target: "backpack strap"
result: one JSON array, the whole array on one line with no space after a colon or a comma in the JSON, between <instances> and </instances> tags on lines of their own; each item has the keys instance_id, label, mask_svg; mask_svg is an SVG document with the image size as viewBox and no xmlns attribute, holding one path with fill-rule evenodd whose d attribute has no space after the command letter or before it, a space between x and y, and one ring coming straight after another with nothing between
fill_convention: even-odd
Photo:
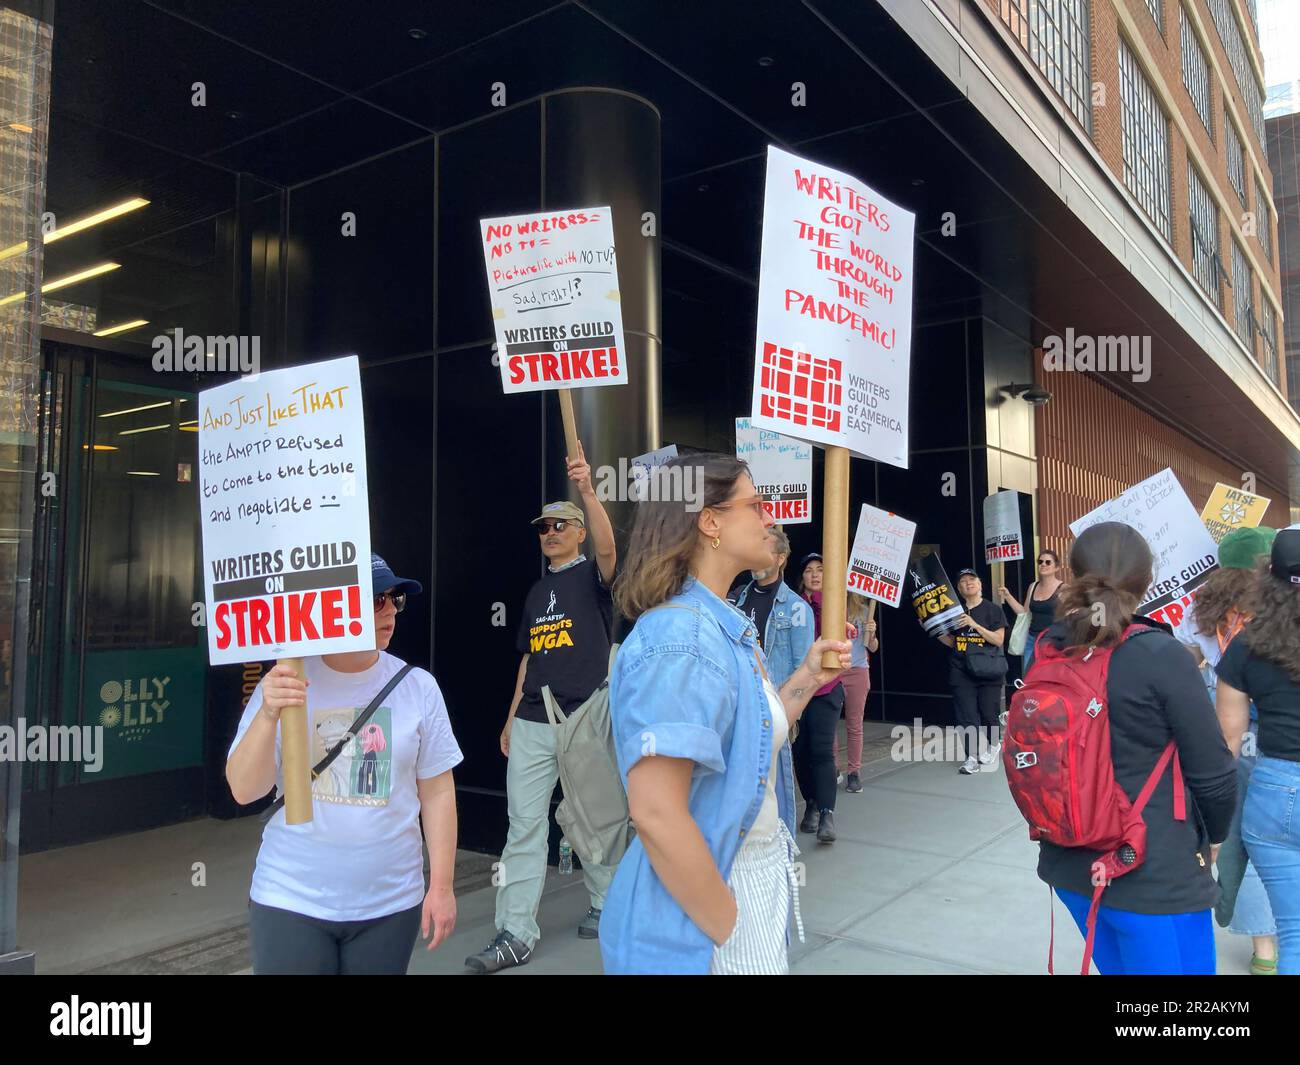
<instances>
[{"instance_id":1,"label":"backpack strap","mask_svg":"<svg viewBox=\"0 0 1300 1065\"><path fill-rule=\"evenodd\" d=\"M361 729L369 720L387 697L415 667L410 663L405 663L374 697L353 722L348 731L311 770L310 778L313 783L339 756L346 745L357 737ZM275 799L262 820L267 821L285 804L285 797L283 793Z\"/></svg>"}]
</instances>

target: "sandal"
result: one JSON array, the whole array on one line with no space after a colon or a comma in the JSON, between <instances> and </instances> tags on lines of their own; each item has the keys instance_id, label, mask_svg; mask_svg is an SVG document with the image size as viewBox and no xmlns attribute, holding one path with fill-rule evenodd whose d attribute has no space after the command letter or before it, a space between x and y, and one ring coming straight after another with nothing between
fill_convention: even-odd
<instances>
[{"instance_id":1,"label":"sandal","mask_svg":"<svg viewBox=\"0 0 1300 1065\"><path fill-rule=\"evenodd\" d=\"M1277 972L1277 958L1263 959L1252 953L1250 965L1250 973L1253 975L1275 975Z\"/></svg>"}]
</instances>

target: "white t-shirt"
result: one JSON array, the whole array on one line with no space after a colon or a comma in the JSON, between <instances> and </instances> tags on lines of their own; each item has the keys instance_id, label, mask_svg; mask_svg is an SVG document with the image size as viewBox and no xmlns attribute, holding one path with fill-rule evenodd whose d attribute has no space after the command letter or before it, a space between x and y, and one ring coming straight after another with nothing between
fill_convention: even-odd
<instances>
[{"instance_id":1,"label":"white t-shirt","mask_svg":"<svg viewBox=\"0 0 1300 1065\"><path fill-rule=\"evenodd\" d=\"M257 903L332 921L364 920L393 914L422 903L425 892L417 781L438 776L464 759L452 732L443 697L433 676L416 667L399 684L313 786L313 821L300 825L287 825L282 807L265 826L249 896ZM404 663L383 651L374 667L355 674L333 670L317 657L305 659L308 694L310 765L315 765L348 730L360 712ZM260 683L248 703L230 749L233 754L263 703ZM279 727L276 743L277 794L283 789Z\"/></svg>"},{"instance_id":2,"label":"white t-shirt","mask_svg":"<svg viewBox=\"0 0 1300 1065\"><path fill-rule=\"evenodd\" d=\"M765 678L763 684L773 724L772 733L772 759L766 782L764 799L744 845L757 844L774 836L778 830L779 810L774 784L778 769L778 759L789 732L787 713L778 692L770 681Z\"/></svg>"}]
</instances>

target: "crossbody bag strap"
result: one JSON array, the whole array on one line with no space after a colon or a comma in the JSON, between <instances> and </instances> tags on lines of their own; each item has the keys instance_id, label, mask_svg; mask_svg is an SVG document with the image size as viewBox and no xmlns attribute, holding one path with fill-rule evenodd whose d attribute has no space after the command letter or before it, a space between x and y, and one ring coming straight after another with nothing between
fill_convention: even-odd
<instances>
[{"instance_id":1,"label":"crossbody bag strap","mask_svg":"<svg viewBox=\"0 0 1300 1065\"><path fill-rule=\"evenodd\" d=\"M315 781L340 755L345 746L354 739L388 696L415 667L408 663L403 665L361 712L354 721L347 732L311 770L311 780ZM272 816L285 802L284 796L280 795L268 810L267 817Z\"/></svg>"}]
</instances>

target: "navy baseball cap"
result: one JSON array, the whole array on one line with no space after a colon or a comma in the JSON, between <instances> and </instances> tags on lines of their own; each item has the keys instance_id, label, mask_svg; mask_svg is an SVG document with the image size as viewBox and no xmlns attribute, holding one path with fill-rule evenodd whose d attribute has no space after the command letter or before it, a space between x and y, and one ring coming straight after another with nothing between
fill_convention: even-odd
<instances>
[{"instance_id":1,"label":"navy baseball cap","mask_svg":"<svg viewBox=\"0 0 1300 1065\"><path fill-rule=\"evenodd\" d=\"M808 564L814 561L824 561L822 555L819 553L814 551L809 553L804 556L800 563L800 572L807 567Z\"/></svg>"},{"instance_id":2,"label":"navy baseball cap","mask_svg":"<svg viewBox=\"0 0 1300 1065\"><path fill-rule=\"evenodd\" d=\"M1293 585L1300 585L1300 529L1288 528L1277 533L1272 545L1270 570L1275 578Z\"/></svg>"},{"instance_id":3,"label":"navy baseball cap","mask_svg":"<svg viewBox=\"0 0 1300 1065\"><path fill-rule=\"evenodd\" d=\"M958 573L958 579L967 575L980 579L979 573L973 568L968 567L961 569Z\"/></svg>"},{"instance_id":4,"label":"navy baseball cap","mask_svg":"<svg viewBox=\"0 0 1300 1065\"><path fill-rule=\"evenodd\" d=\"M386 561L378 555L372 553L371 557L373 593L377 595L392 590L412 594L420 594L423 586L417 581L396 576Z\"/></svg>"}]
</instances>

